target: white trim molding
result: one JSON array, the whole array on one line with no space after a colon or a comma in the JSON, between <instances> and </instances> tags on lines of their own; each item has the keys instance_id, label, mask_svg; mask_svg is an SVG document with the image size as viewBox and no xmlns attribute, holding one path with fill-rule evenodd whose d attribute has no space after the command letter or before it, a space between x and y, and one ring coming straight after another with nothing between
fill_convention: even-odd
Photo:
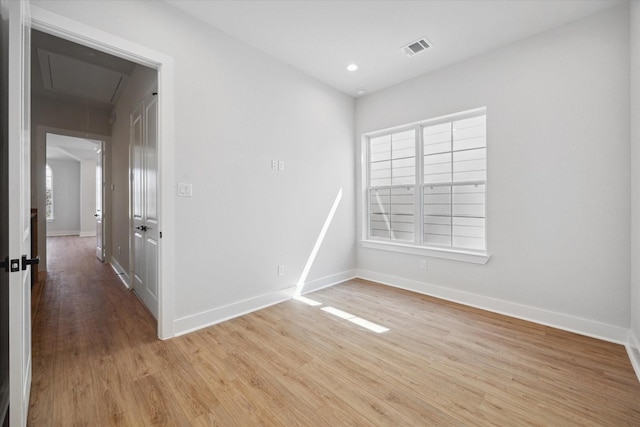
<instances>
[{"instance_id":1,"label":"white trim molding","mask_svg":"<svg viewBox=\"0 0 640 427\"><path fill-rule=\"evenodd\" d=\"M74 236L80 236L80 231L76 230L72 230L52 231L48 230L46 234L46 237L53 237Z\"/></svg>"},{"instance_id":2,"label":"white trim molding","mask_svg":"<svg viewBox=\"0 0 640 427\"><path fill-rule=\"evenodd\" d=\"M423 256L427 257L466 262L477 264L485 264L490 260L490 255L483 253L444 248L435 248L415 245L384 241L362 240L360 243L363 248L389 251Z\"/></svg>"},{"instance_id":3,"label":"white trim molding","mask_svg":"<svg viewBox=\"0 0 640 427\"><path fill-rule=\"evenodd\" d=\"M130 278L126 271L124 270L115 258L111 258L110 263L111 266L115 273L127 289L131 289L130 280Z\"/></svg>"},{"instance_id":4,"label":"white trim molding","mask_svg":"<svg viewBox=\"0 0 640 427\"><path fill-rule=\"evenodd\" d=\"M349 280L356 278L356 270L348 270L343 272L334 274L320 278L309 281L304 284L300 290L300 294L303 295L336 285Z\"/></svg>"},{"instance_id":5,"label":"white trim molding","mask_svg":"<svg viewBox=\"0 0 640 427\"><path fill-rule=\"evenodd\" d=\"M295 291L295 287L289 287L278 291L251 298L210 310L176 319L174 326L175 335L178 336L211 326L221 322L245 315L291 299Z\"/></svg>"},{"instance_id":6,"label":"white trim molding","mask_svg":"<svg viewBox=\"0 0 640 427\"><path fill-rule=\"evenodd\" d=\"M79 237L96 237L96 231L91 231L87 232L81 232L79 233Z\"/></svg>"},{"instance_id":7,"label":"white trim molding","mask_svg":"<svg viewBox=\"0 0 640 427\"><path fill-rule=\"evenodd\" d=\"M633 330L630 330L629 333L628 341L625 346L633 368L639 381L640 381L640 340L635 334Z\"/></svg>"},{"instance_id":8,"label":"white trim molding","mask_svg":"<svg viewBox=\"0 0 640 427\"><path fill-rule=\"evenodd\" d=\"M628 341L628 329L587 319L512 302L430 284L372 271L359 269L356 274L360 278L430 296L496 313L587 336L618 344L626 345Z\"/></svg>"},{"instance_id":9,"label":"white trim molding","mask_svg":"<svg viewBox=\"0 0 640 427\"><path fill-rule=\"evenodd\" d=\"M292 286L274 292L251 298L196 314L176 319L174 327L176 336L182 335L238 317L292 299L298 290L296 286ZM326 276L307 282L301 287L301 293L306 294L336 285L352 279L356 277L355 270L349 270Z\"/></svg>"}]
</instances>

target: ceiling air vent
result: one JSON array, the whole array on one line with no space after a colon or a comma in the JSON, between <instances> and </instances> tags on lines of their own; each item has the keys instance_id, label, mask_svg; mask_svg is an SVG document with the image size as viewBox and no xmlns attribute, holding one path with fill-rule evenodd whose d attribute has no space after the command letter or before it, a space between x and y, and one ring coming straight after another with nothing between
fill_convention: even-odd
<instances>
[{"instance_id":1,"label":"ceiling air vent","mask_svg":"<svg viewBox=\"0 0 640 427\"><path fill-rule=\"evenodd\" d=\"M420 39L402 47L401 50L403 53L409 57L411 57L430 48L431 44L425 37Z\"/></svg>"}]
</instances>

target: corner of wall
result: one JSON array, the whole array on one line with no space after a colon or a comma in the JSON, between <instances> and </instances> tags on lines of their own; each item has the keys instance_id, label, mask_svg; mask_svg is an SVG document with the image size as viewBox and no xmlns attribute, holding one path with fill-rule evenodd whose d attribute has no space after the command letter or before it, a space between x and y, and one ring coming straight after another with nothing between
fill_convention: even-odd
<instances>
[{"instance_id":1,"label":"corner of wall","mask_svg":"<svg viewBox=\"0 0 640 427\"><path fill-rule=\"evenodd\" d=\"M630 330L627 344L625 346L633 368L639 381L640 381L640 341L636 335L633 330Z\"/></svg>"},{"instance_id":2,"label":"corner of wall","mask_svg":"<svg viewBox=\"0 0 640 427\"><path fill-rule=\"evenodd\" d=\"M631 260L637 259L640 254L640 120L640 77L640 1L631 1L629 5L630 33L630 130L631 192L630 196L631 220ZM630 294L630 323L629 342L627 346L628 353L639 380L640 378L640 321L640 266L635 262L631 262Z\"/></svg>"}]
</instances>

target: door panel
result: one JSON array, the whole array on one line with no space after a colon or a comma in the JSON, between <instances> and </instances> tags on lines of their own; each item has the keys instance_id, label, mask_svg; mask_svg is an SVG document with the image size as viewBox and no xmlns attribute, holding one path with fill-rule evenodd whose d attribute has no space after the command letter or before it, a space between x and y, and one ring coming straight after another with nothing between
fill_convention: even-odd
<instances>
[{"instance_id":1,"label":"door panel","mask_svg":"<svg viewBox=\"0 0 640 427\"><path fill-rule=\"evenodd\" d=\"M101 262L105 261L104 241L103 212L103 206L104 202L103 198L104 180L103 170L104 148L104 142L101 142L100 147L96 154L96 211L95 215L96 219L96 256Z\"/></svg>"},{"instance_id":2,"label":"door panel","mask_svg":"<svg viewBox=\"0 0 640 427\"><path fill-rule=\"evenodd\" d=\"M159 224L157 212L157 189L158 185L157 174L158 161L157 138L157 100L155 96L150 96L131 114L131 171L132 181L131 185L133 230L131 234L133 251L132 274L134 291L157 319L158 307L158 285L157 274L158 264Z\"/></svg>"},{"instance_id":3,"label":"door panel","mask_svg":"<svg viewBox=\"0 0 640 427\"><path fill-rule=\"evenodd\" d=\"M157 98L153 96L147 100L144 106L145 112L145 159L146 163L144 169L146 176L145 182L146 186L145 203L147 221L151 221L157 224L157 174L158 160L157 137ZM153 229L157 231L157 226Z\"/></svg>"},{"instance_id":4,"label":"door panel","mask_svg":"<svg viewBox=\"0 0 640 427\"><path fill-rule=\"evenodd\" d=\"M131 197L133 230L132 233L132 275L132 287L139 295L139 291L143 286L143 257L144 237L142 231L142 227L144 224L142 199L143 187L143 177L142 172L143 166L142 116L142 106L141 106L133 112L131 118L131 148L130 152L131 160L131 174L132 178L131 185Z\"/></svg>"},{"instance_id":5,"label":"door panel","mask_svg":"<svg viewBox=\"0 0 640 427\"><path fill-rule=\"evenodd\" d=\"M158 256L157 241L147 238L145 248L145 260L146 264L145 268L146 274L146 291L152 299L157 304L158 293L157 284L157 276L156 261Z\"/></svg>"},{"instance_id":6,"label":"door panel","mask_svg":"<svg viewBox=\"0 0 640 427\"><path fill-rule=\"evenodd\" d=\"M9 198L12 202L8 205L9 247L9 254L12 259L30 258L30 62L30 36L28 2L19 2L2 0L3 20L7 10L9 19L9 50L8 131L8 171ZM31 378L31 329L30 308L31 298L30 275L31 270L23 263L18 270L9 274L9 345L11 350L9 355L10 377L10 426L22 426L26 424Z\"/></svg>"}]
</instances>

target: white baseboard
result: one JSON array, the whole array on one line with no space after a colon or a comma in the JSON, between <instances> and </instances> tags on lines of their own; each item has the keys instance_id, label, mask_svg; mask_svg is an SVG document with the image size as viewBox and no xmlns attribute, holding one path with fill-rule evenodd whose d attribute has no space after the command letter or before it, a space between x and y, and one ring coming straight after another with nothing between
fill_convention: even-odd
<instances>
[{"instance_id":1,"label":"white baseboard","mask_svg":"<svg viewBox=\"0 0 640 427\"><path fill-rule=\"evenodd\" d=\"M80 231L79 236L82 237L96 237L96 231L94 230L95 231L81 232Z\"/></svg>"},{"instance_id":2,"label":"white baseboard","mask_svg":"<svg viewBox=\"0 0 640 427\"><path fill-rule=\"evenodd\" d=\"M76 230L77 231L55 231L51 230L51 231L48 230L46 234L47 237L52 237L73 236L79 236L80 232Z\"/></svg>"},{"instance_id":3,"label":"white baseboard","mask_svg":"<svg viewBox=\"0 0 640 427\"><path fill-rule=\"evenodd\" d=\"M635 334L633 330L629 330L629 337L628 342L626 345L626 349L632 365L638 379L640 382L640 340Z\"/></svg>"},{"instance_id":4,"label":"white baseboard","mask_svg":"<svg viewBox=\"0 0 640 427\"><path fill-rule=\"evenodd\" d=\"M234 303L192 315L186 316L175 320L174 325L174 336L179 336L237 317L274 305L287 300L291 299L295 291L295 287L290 287L278 291Z\"/></svg>"},{"instance_id":5,"label":"white baseboard","mask_svg":"<svg viewBox=\"0 0 640 427\"><path fill-rule=\"evenodd\" d=\"M359 269L356 275L363 279L427 295L446 300L528 321L619 344L627 345L628 339L628 329L570 315L480 295L385 274L372 271Z\"/></svg>"},{"instance_id":6,"label":"white baseboard","mask_svg":"<svg viewBox=\"0 0 640 427\"><path fill-rule=\"evenodd\" d=\"M241 301L192 315L186 316L175 320L174 325L175 336L182 335L237 317L286 301L292 298L296 290L295 286L271 293ZM351 279L355 278L355 270L349 270L344 272L338 273L320 278L314 280L306 283L301 289L304 294L332 286Z\"/></svg>"},{"instance_id":7,"label":"white baseboard","mask_svg":"<svg viewBox=\"0 0 640 427\"><path fill-rule=\"evenodd\" d=\"M313 292L353 279L356 277L356 270L349 270L344 272L339 273L313 280L304 284L302 287L300 294L304 295Z\"/></svg>"},{"instance_id":8,"label":"white baseboard","mask_svg":"<svg viewBox=\"0 0 640 427\"><path fill-rule=\"evenodd\" d=\"M128 274L120 265L115 258L111 257L110 264L112 268L123 284L127 289L131 289L130 283L130 279Z\"/></svg>"}]
</instances>

